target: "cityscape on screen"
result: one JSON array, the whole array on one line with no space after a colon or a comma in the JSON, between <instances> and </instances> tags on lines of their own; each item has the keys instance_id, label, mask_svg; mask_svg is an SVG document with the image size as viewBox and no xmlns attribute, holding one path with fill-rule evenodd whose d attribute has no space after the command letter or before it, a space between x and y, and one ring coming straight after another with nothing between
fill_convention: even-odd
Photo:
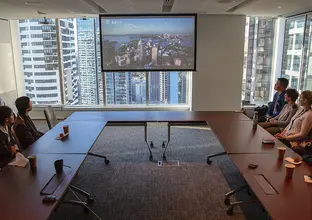
<instances>
[{"instance_id":1,"label":"cityscape on screen","mask_svg":"<svg viewBox=\"0 0 312 220\"><path fill-rule=\"evenodd\" d=\"M101 24L102 34L101 32L102 42L103 70L107 71L112 70L136 70L141 69L162 70L164 69L177 70L181 69L186 70L194 70L194 65L195 19L193 15L192 17L154 17L150 18L146 17L139 18L127 17L120 18L108 17L102 17Z\"/></svg>"}]
</instances>

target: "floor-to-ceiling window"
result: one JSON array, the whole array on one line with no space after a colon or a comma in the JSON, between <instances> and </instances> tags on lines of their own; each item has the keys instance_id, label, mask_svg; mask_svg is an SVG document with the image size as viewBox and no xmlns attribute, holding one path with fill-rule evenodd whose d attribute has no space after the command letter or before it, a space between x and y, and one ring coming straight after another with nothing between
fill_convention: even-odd
<instances>
[{"instance_id":1,"label":"floor-to-ceiling window","mask_svg":"<svg viewBox=\"0 0 312 220\"><path fill-rule=\"evenodd\" d=\"M42 104L87 105L160 105L189 105L189 89L191 72L112 72L102 73L101 68L101 59L99 21L97 18L68 18L66 19L28 19L18 20L20 37L20 42L25 89L24 94L30 97L34 104Z\"/></svg>"},{"instance_id":2,"label":"floor-to-ceiling window","mask_svg":"<svg viewBox=\"0 0 312 220\"><path fill-rule=\"evenodd\" d=\"M272 71L273 50L275 19L273 18L247 17L246 21L245 36L244 64L243 84L242 93L242 97L243 103L252 103L263 104L269 102L270 93L270 89L272 85L271 79Z\"/></svg>"},{"instance_id":3,"label":"floor-to-ceiling window","mask_svg":"<svg viewBox=\"0 0 312 220\"><path fill-rule=\"evenodd\" d=\"M312 90L312 14L307 16L305 30L304 47L305 49L304 54L303 66L302 81L301 79L302 90Z\"/></svg>"},{"instance_id":4,"label":"floor-to-ceiling window","mask_svg":"<svg viewBox=\"0 0 312 220\"><path fill-rule=\"evenodd\" d=\"M311 36L312 23L312 14L306 15L286 19L285 35L283 57L282 76L290 80L289 86L296 89L300 91L312 89L312 55L311 41L312 35Z\"/></svg>"},{"instance_id":5,"label":"floor-to-ceiling window","mask_svg":"<svg viewBox=\"0 0 312 220\"><path fill-rule=\"evenodd\" d=\"M305 16L289 19L286 20L284 45L283 54L282 76L289 79L289 86L293 88L299 89L299 80L301 65L303 48L304 28L305 20Z\"/></svg>"}]
</instances>

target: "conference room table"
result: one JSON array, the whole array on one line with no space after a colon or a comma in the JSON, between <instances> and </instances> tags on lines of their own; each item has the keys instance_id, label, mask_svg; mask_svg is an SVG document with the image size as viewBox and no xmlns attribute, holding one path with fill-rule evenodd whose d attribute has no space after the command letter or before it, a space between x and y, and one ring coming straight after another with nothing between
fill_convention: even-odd
<instances>
[{"instance_id":1,"label":"conference room table","mask_svg":"<svg viewBox=\"0 0 312 220\"><path fill-rule=\"evenodd\" d=\"M300 165L296 165L292 179L286 178L286 169L284 165L289 162L283 160L279 160L276 153L271 154L230 154L229 156L232 161L239 170L241 174L258 199L269 214L272 220L305 220L312 219L312 184L306 183L304 181L304 175L312 174L312 167L308 165L304 162ZM292 150L288 149L285 154L285 157L293 157L295 154ZM248 164L256 164L259 166L255 169L248 169ZM271 191L273 187L273 194Z\"/></svg>"},{"instance_id":2,"label":"conference room table","mask_svg":"<svg viewBox=\"0 0 312 220\"><path fill-rule=\"evenodd\" d=\"M210 127L221 144L227 154L240 154L263 153L269 154L273 151L277 151L276 146L284 146L283 143L276 139L274 144L262 144L263 139L270 139L274 138L273 136L260 126L258 125L256 129L253 129L253 121L246 121L242 120L240 121L211 119L206 122Z\"/></svg>"},{"instance_id":3,"label":"conference room table","mask_svg":"<svg viewBox=\"0 0 312 220\"><path fill-rule=\"evenodd\" d=\"M37 168L35 172L31 171L29 164L24 168L10 166L5 166L0 172L0 194L2 199L0 201L0 219L15 219L13 220L26 219L37 220L48 219L53 210L56 208L60 201L95 142L106 125L106 121L65 121L59 123L22 153L25 157L33 155L37 156ZM42 200L44 196L39 193L52 177L55 173L54 160L63 159L64 163L72 168L64 167L64 171L66 175L53 194L57 197L58 201L51 204L43 204ZM69 125L69 135L64 141L55 139L63 130L64 125Z\"/></svg>"},{"instance_id":4,"label":"conference room table","mask_svg":"<svg viewBox=\"0 0 312 220\"><path fill-rule=\"evenodd\" d=\"M65 120L57 124L54 128L50 130L42 137L38 140L31 146L23 152L25 155L40 154L56 153L61 154L87 154L90 150L92 146L106 125L106 121L69 121ZM63 140L56 140L60 133L63 133L63 126L69 126L69 135Z\"/></svg>"},{"instance_id":5,"label":"conference room table","mask_svg":"<svg viewBox=\"0 0 312 220\"><path fill-rule=\"evenodd\" d=\"M250 121L252 120L240 112L228 111L221 112L219 111L173 111L113 111L88 111L82 112L73 112L65 121L86 121L101 120L112 123L116 122L119 123L152 122L183 122L187 123L204 122L211 119L235 121L241 121L239 120Z\"/></svg>"},{"instance_id":6,"label":"conference room table","mask_svg":"<svg viewBox=\"0 0 312 220\"><path fill-rule=\"evenodd\" d=\"M34 172L30 169L29 164L24 168L9 166L4 167L0 172L0 193L1 197L0 202L0 220L39 220L48 219L52 212L57 206L59 202L44 204L42 202L44 195L40 195L40 192L55 173L54 160L63 159L65 164L70 166L71 168L64 167L64 171L66 175L53 194L59 200L62 198L68 187L74 178L85 158L87 154L37 154L37 168Z\"/></svg>"},{"instance_id":7,"label":"conference room table","mask_svg":"<svg viewBox=\"0 0 312 220\"><path fill-rule=\"evenodd\" d=\"M42 197L39 192L55 172L53 162L58 159L64 159L64 163L71 166L71 170L65 168L66 177L54 194L60 199L67 189L72 180L100 134L109 123L141 123L145 124L149 122L188 123L207 123L211 128L223 147L250 187L273 219L286 220L290 216L294 219L312 219L312 199L310 195L312 191L312 186L303 182L303 175L311 173L312 169L304 163L296 168L294 176L291 180L285 180L285 171L283 166L285 162L277 160L277 146L285 146L277 140L274 144L262 144L263 138L272 138L272 136L259 126L255 129L252 128L252 121L242 113L232 112L199 112L133 111L99 112L92 111L88 112L75 112L48 132L25 151L22 153L26 156L37 155L38 159L38 168L36 173L30 172L29 167L21 168L6 166L0 172L0 194L9 199L2 199L0 209L1 216L11 219L47 219L58 203L51 205L42 204ZM265 194L259 183L254 180L254 174L259 174L276 190L274 195ZM63 132L63 125L69 125L69 137L63 141L55 140L59 133ZM247 168L249 163L256 163L259 167L252 171ZM294 155L293 150L287 149L286 155ZM303 217L309 218L297 218L296 216ZM291 208L299 204L299 207Z\"/></svg>"}]
</instances>

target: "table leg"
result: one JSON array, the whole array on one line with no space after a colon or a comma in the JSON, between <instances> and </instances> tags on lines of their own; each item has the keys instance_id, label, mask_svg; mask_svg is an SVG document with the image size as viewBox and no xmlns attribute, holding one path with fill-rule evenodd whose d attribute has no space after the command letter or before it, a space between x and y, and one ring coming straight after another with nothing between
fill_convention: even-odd
<instances>
[{"instance_id":1,"label":"table leg","mask_svg":"<svg viewBox=\"0 0 312 220\"><path fill-rule=\"evenodd\" d=\"M70 200L64 199L63 198L62 203L67 204L78 205L84 207L88 204L85 202L83 202L75 200Z\"/></svg>"},{"instance_id":2,"label":"table leg","mask_svg":"<svg viewBox=\"0 0 312 220\"><path fill-rule=\"evenodd\" d=\"M228 205L227 214L229 215L233 215L233 211L234 207L242 204L252 203L259 202L256 200L250 200L246 201L239 201L230 203L229 207Z\"/></svg>"},{"instance_id":3,"label":"table leg","mask_svg":"<svg viewBox=\"0 0 312 220\"><path fill-rule=\"evenodd\" d=\"M232 190L229 192L225 194L225 199L224 201L225 205L229 205L231 204L230 201L229 197L237 193L238 192L243 190L244 189L248 188L248 185L246 184L244 185L239 187L233 190Z\"/></svg>"},{"instance_id":4,"label":"table leg","mask_svg":"<svg viewBox=\"0 0 312 220\"><path fill-rule=\"evenodd\" d=\"M212 162L210 159L210 158L218 156L225 155L228 153L224 152L219 152L221 153L216 153L208 155L207 158L207 164L211 164Z\"/></svg>"},{"instance_id":5,"label":"table leg","mask_svg":"<svg viewBox=\"0 0 312 220\"><path fill-rule=\"evenodd\" d=\"M163 153L163 160L166 160L166 153L169 143L170 143L171 129L171 128L169 121L167 126L168 126L167 142Z\"/></svg>"},{"instance_id":6,"label":"table leg","mask_svg":"<svg viewBox=\"0 0 312 220\"><path fill-rule=\"evenodd\" d=\"M88 152L88 155L97 157L104 158L105 162L105 164L109 164L110 161L108 160L106 156L98 154L92 153L93 152Z\"/></svg>"},{"instance_id":7,"label":"table leg","mask_svg":"<svg viewBox=\"0 0 312 220\"><path fill-rule=\"evenodd\" d=\"M151 161L153 160L153 156L152 154L151 147L153 145L153 142L151 142L151 146L150 147L148 140L147 123L145 123L144 128L145 142L148 148L150 154L149 159Z\"/></svg>"}]
</instances>

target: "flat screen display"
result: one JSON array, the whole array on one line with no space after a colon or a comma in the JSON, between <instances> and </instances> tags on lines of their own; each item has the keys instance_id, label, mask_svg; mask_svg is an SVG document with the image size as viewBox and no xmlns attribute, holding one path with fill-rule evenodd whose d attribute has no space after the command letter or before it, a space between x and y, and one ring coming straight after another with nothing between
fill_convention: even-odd
<instances>
[{"instance_id":1,"label":"flat screen display","mask_svg":"<svg viewBox=\"0 0 312 220\"><path fill-rule=\"evenodd\" d=\"M196 14L188 15L141 15L137 16L131 15L100 15L100 28L102 56L102 72L131 71L196 71Z\"/></svg>"}]
</instances>

